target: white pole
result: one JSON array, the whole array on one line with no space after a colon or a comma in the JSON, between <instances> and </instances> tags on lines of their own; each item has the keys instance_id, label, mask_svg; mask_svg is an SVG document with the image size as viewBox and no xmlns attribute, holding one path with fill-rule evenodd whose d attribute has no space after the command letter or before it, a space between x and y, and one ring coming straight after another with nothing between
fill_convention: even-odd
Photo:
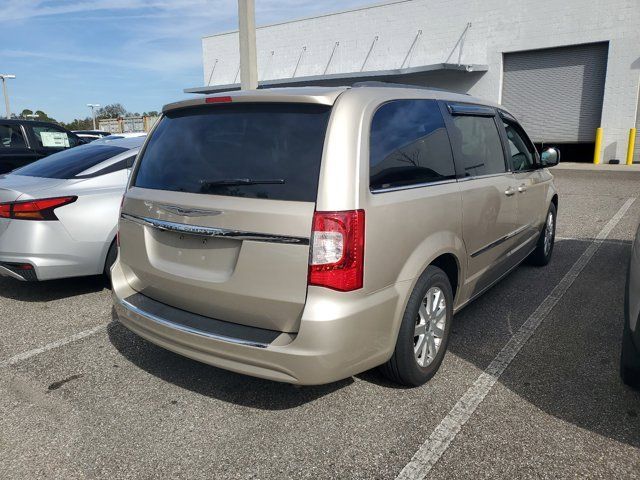
<instances>
[{"instance_id":1,"label":"white pole","mask_svg":"<svg viewBox=\"0 0 640 480\"><path fill-rule=\"evenodd\" d=\"M100 107L100 105L98 104L87 104L88 107L91 108L93 124L93 129L96 130L96 125L95 108Z\"/></svg>"},{"instance_id":2,"label":"white pole","mask_svg":"<svg viewBox=\"0 0 640 480\"><path fill-rule=\"evenodd\" d=\"M6 118L11 118L9 99L6 84L6 80L9 79L14 79L16 75L4 74L0 74L0 78L2 79L3 89L3 93L5 102L6 114Z\"/></svg>"},{"instance_id":3,"label":"white pole","mask_svg":"<svg viewBox=\"0 0 640 480\"><path fill-rule=\"evenodd\" d=\"M256 38L255 23L255 0L238 0L239 32L240 67L241 89L254 89L258 88L257 68Z\"/></svg>"},{"instance_id":4,"label":"white pole","mask_svg":"<svg viewBox=\"0 0 640 480\"><path fill-rule=\"evenodd\" d=\"M9 100L6 88L6 81L4 77L0 77L2 78L3 92L5 102L6 112L6 118L10 118L11 117Z\"/></svg>"}]
</instances>

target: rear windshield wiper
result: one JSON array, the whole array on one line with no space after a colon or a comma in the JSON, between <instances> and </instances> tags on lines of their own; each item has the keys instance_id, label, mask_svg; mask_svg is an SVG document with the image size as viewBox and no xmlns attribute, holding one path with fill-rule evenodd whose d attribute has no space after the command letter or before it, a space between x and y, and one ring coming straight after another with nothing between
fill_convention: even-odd
<instances>
[{"instance_id":1,"label":"rear windshield wiper","mask_svg":"<svg viewBox=\"0 0 640 480\"><path fill-rule=\"evenodd\" d=\"M262 179L240 178L235 178L231 179L217 180L210 181L206 180L200 182L203 188L208 188L220 186L233 186L256 185L279 184L285 184L285 179Z\"/></svg>"}]
</instances>

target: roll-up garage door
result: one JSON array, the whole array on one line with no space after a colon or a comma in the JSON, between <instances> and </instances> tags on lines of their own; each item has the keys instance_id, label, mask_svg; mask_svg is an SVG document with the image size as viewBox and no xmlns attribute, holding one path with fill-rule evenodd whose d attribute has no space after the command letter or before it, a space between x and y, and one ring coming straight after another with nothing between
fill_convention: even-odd
<instances>
[{"instance_id":1,"label":"roll-up garage door","mask_svg":"<svg viewBox=\"0 0 640 480\"><path fill-rule=\"evenodd\" d=\"M635 146L634 150L633 163L640 163L640 94L638 100L638 105L636 115L636 126L635 124L636 131Z\"/></svg>"},{"instance_id":2,"label":"roll-up garage door","mask_svg":"<svg viewBox=\"0 0 640 480\"><path fill-rule=\"evenodd\" d=\"M535 142L594 142L595 131L600 125L607 62L608 42L510 53L504 53L502 102L520 121Z\"/></svg>"}]
</instances>

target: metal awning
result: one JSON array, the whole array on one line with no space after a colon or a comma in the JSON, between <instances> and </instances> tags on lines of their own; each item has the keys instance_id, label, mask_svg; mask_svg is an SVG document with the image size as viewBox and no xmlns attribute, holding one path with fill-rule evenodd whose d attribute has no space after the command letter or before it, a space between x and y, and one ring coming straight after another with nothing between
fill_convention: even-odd
<instances>
[{"instance_id":1,"label":"metal awning","mask_svg":"<svg viewBox=\"0 0 640 480\"><path fill-rule=\"evenodd\" d=\"M266 88L282 86L300 86L314 84L323 84L329 82L335 85L338 81L345 81L345 83L350 83L362 80L383 79L389 77L407 76L424 73L442 71L458 71L464 73L472 73L476 72L481 73L488 71L488 65L482 64L437 63L433 64L407 68L384 70L357 72L352 72L323 75L319 75L259 81L259 88ZM183 90L185 93L200 94L207 94L225 91L240 90L240 83L206 86L201 87L187 88Z\"/></svg>"}]
</instances>

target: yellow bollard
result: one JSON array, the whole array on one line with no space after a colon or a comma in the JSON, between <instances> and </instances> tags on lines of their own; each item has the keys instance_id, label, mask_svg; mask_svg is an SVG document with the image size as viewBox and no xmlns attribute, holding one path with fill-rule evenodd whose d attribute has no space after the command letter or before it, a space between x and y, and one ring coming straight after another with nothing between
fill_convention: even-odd
<instances>
[{"instance_id":1,"label":"yellow bollard","mask_svg":"<svg viewBox=\"0 0 640 480\"><path fill-rule=\"evenodd\" d=\"M602 145L603 131L604 130L600 127L599 126L596 130L595 144L594 153L593 163L596 164L600 164L600 157L601 157L600 153Z\"/></svg>"},{"instance_id":2,"label":"yellow bollard","mask_svg":"<svg viewBox=\"0 0 640 480\"><path fill-rule=\"evenodd\" d=\"M635 139L637 131L636 128L631 128L629 132L628 147L626 160L626 164L628 165L632 165L633 163L633 157L635 145Z\"/></svg>"}]
</instances>

